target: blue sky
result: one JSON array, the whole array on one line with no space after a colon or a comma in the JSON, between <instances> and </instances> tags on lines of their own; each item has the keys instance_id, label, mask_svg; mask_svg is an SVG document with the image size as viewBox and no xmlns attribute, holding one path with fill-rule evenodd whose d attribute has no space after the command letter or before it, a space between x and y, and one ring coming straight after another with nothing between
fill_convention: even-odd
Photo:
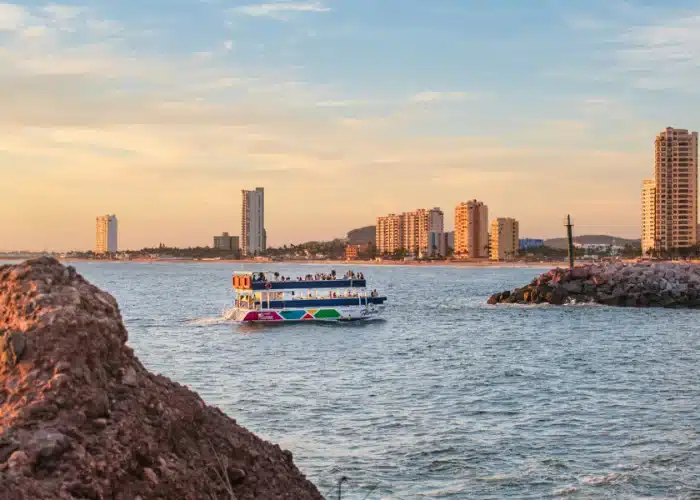
<instances>
[{"instance_id":1,"label":"blue sky","mask_svg":"<svg viewBox=\"0 0 700 500\"><path fill-rule=\"evenodd\" d=\"M700 5L689 1L593 1L341 0L248 2L227 0L109 1L48 3L36 1L0 3L0 101L0 173L12 192L0 198L0 223L6 228L0 248L90 248L95 214L118 213L123 245L137 247L160 242L181 245L208 244L212 234L239 231L240 189L264 185L268 193L267 227L272 244L342 236L348 229L372 223L377 215L440 205L450 226L455 204L474 197L488 203L491 217L517 217L524 236L560 236L565 215L571 212L579 232L639 236L640 182L651 174L653 136L667 125L698 130L698 86L700 71Z\"/></svg>"}]
</instances>

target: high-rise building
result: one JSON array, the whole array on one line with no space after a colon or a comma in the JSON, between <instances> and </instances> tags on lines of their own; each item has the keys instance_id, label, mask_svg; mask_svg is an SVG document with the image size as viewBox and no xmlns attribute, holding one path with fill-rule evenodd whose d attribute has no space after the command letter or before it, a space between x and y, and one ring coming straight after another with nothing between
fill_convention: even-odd
<instances>
[{"instance_id":1,"label":"high-rise building","mask_svg":"<svg viewBox=\"0 0 700 500\"><path fill-rule=\"evenodd\" d=\"M449 256L452 254L454 246L454 232L444 232L432 231L428 233L428 249L426 257L440 257L444 258Z\"/></svg>"},{"instance_id":2,"label":"high-rise building","mask_svg":"<svg viewBox=\"0 0 700 500\"><path fill-rule=\"evenodd\" d=\"M378 217L376 229L377 239L377 249L380 254L391 254L401 249L414 256L426 256L430 254L429 232L442 232L444 228L444 214L438 207L431 209L419 209L414 212L406 212L399 215L391 214L384 217Z\"/></svg>"},{"instance_id":3,"label":"high-rise building","mask_svg":"<svg viewBox=\"0 0 700 500\"><path fill-rule=\"evenodd\" d=\"M95 252L99 254L110 253L116 253L118 250L118 223L116 215L106 215L96 217L96 243Z\"/></svg>"},{"instance_id":4,"label":"high-rise building","mask_svg":"<svg viewBox=\"0 0 700 500\"><path fill-rule=\"evenodd\" d=\"M230 236L228 232L224 232L219 236L214 236L214 243L213 248L223 250L227 250L234 251L239 249L239 236Z\"/></svg>"},{"instance_id":5,"label":"high-rise building","mask_svg":"<svg viewBox=\"0 0 700 500\"><path fill-rule=\"evenodd\" d=\"M488 208L484 203L476 200L472 200L467 202L463 202L458 205L455 210L455 243L454 252L456 256L464 258L487 258L489 245L488 232Z\"/></svg>"},{"instance_id":6,"label":"high-rise building","mask_svg":"<svg viewBox=\"0 0 700 500\"><path fill-rule=\"evenodd\" d=\"M665 250L691 247L697 243L697 221L698 132L690 132L685 129L676 129L669 127L657 136L655 142L655 186L656 190L655 203L655 245L658 250Z\"/></svg>"},{"instance_id":7,"label":"high-rise building","mask_svg":"<svg viewBox=\"0 0 700 500\"><path fill-rule=\"evenodd\" d=\"M377 251L379 255L392 254L402 248L402 216L393 214L386 216L377 218L376 231Z\"/></svg>"},{"instance_id":8,"label":"high-rise building","mask_svg":"<svg viewBox=\"0 0 700 500\"><path fill-rule=\"evenodd\" d=\"M656 204L656 183L654 179L648 179L643 181L642 194L642 231L641 238L642 254L644 255L655 248Z\"/></svg>"},{"instance_id":9,"label":"high-rise building","mask_svg":"<svg viewBox=\"0 0 700 500\"><path fill-rule=\"evenodd\" d=\"M242 190L242 217L241 240L241 248L243 256L253 256L266 250L266 233L264 221L264 188L257 187L254 191Z\"/></svg>"},{"instance_id":10,"label":"high-rise building","mask_svg":"<svg viewBox=\"0 0 700 500\"><path fill-rule=\"evenodd\" d=\"M495 261L512 260L517 256L519 248L519 225L518 221L512 218L498 218L492 221L490 229L490 259Z\"/></svg>"}]
</instances>

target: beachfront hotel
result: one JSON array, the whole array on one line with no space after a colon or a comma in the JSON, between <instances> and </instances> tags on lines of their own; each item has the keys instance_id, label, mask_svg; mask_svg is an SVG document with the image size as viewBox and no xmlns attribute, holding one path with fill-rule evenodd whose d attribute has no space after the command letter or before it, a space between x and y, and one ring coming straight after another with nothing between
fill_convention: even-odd
<instances>
[{"instance_id":1,"label":"beachfront hotel","mask_svg":"<svg viewBox=\"0 0 700 500\"><path fill-rule=\"evenodd\" d=\"M698 132L690 132L686 129L677 129L668 127L655 138L654 179L644 182L642 190L642 248L645 252L652 248L660 251L692 247L697 243L697 207L698 195L697 191L698 163Z\"/></svg>"},{"instance_id":2,"label":"beachfront hotel","mask_svg":"<svg viewBox=\"0 0 700 500\"><path fill-rule=\"evenodd\" d=\"M519 225L518 221L512 218L498 218L492 221L490 228L490 259L496 261L512 260L517 256L519 249Z\"/></svg>"},{"instance_id":3,"label":"beachfront hotel","mask_svg":"<svg viewBox=\"0 0 700 500\"><path fill-rule=\"evenodd\" d=\"M244 257L254 256L266 250L266 233L264 221L264 188L258 187L254 191L242 190L242 212L241 235L241 252Z\"/></svg>"},{"instance_id":4,"label":"beachfront hotel","mask_svg":"<svg viewBox=\"0 0 700 500\"><path fill-rule=\"evenodd\" d=\"M118 252L118 223L116 215L105 215L96 217L96 243L95 250L96 254L114 253Z\"/></svg>"},{"instance_id":5,"label":"beachfront hotel","mask_svg":"<svg viewBox=\"0 0 700 500\"><path fill-rule=\"evenodd\" d=\"M408 254L419 257L429 256L432 254L433 246L430 241L430 233L442 233L444 229L444 214L438 207L430 209L419 209L413 212L408 212L397 215L391 214L377 218L376 231L377 250L380 255L393 254L400 250L405 250Z\"/></svg>"},{"instance_id":6,"label":"beachfront hotel","mask_svg":"<svg viewBox=\"0 0 700 500\"><path fill-rule=\"evenodd\" d=\"M463 258L488 258L489 239L488 228L488 208L484 203L476 200L472 200L467 202L463 202L458 205L455 210L455 242L454 253L456 257Z\"/></svg>"}]
</instances>

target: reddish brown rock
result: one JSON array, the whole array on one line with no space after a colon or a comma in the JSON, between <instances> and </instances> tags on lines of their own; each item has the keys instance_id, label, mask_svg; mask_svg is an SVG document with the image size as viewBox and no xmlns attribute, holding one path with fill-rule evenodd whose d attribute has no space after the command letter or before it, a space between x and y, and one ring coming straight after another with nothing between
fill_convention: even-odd
<instances>
[{"instance_id":1,"label":"reddish brown rock","mask_svg":"<svg viewBox=\"0 0 700 500\"><path fill-rule=\"evenodd\" d=\"M0 471L1 499L112 499L117 500L186 499L323 499L317 489L299 472L288 453L249 432L219 410L206 405L197 394L167 378L147 372L126 344L127 336L115 298L86 282L74 269L64 267L54 259L44 258L13 266L0 266Z\"/></svg>"}]
</instances>

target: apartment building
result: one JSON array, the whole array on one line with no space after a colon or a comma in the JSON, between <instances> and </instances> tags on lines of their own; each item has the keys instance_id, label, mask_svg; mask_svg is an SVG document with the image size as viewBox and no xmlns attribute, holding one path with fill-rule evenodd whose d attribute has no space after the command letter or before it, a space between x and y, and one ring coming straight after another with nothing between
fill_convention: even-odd
<instances>
[{"instance_id":1,"label":"apartment building","mask_svg":"<svg viewBox=\"0 0 700 500\"><path fill-rule=\"evenodd\" d=\"M406 212L399 215L391 214L387 216L377 218L377 249L379 254L391 254L401 249L412 255L420 257L428 255L430 250L429 239L429 232L442 232L444 228L444 214L438 207L431 209L419 209L413 212Z\"/></svg>"},{"instance_id":2,"label":"apartment building","mask_svg":"<svg viewBox=\"0 0 700 500\"><path fill-rule=\"evenodd\" d=\"M645 255L651 250L655 249L656 209L656 183L654 179L648 179L643 181L642 194L642 224L641 243L643 255Z\"/></svg>"},{"instance_id":3,"label":"apartment building","mask_svg":"<svg viewBox=\"0 0 700 500\"><path fill-rule=\"evenodd\" d=\"M99 254L110 253L116 253L118 250L118 223L116 215L105 215L96 217L96 243L95 252Z\"/></svg>"},{"instance_id":4,"label":"apartment building","mask_svg":"<svg viewBox=\"0 0 700 500\"><path fill-rule=\"evenodd\" d=\"M432 231L428 233L428 250L425 257L440 257L444 258L449 256L453 253L454 245L454 232Z\"/></svg>"},{"instance_id":5,"label":"apartment building","mask_svg":"<svg viewBox=\"0 0 700 500\"><path fill-rule=\"evenodd\" d=\"M517 256L519 249L519 225L518 221L512 218L498 218L492 221L490 228L490 259L496 261L512 260Z\"/></svg>"},{"instance_id":6,"label":"apartment building","mask_svg":"<svg viewBox=\"0 0 700 500\"><path fill-rule=\"evenodd\" d=\"M402 238L402 216L393 214L377 218L376 231L376 239L377 251L379 255L392 254L402 248L403 241Z\"/></svg>"},{"instance_id":7,"label":"apartment building","mask_svg":"<svg viewBox=\"0 0 700 500\"><path fill-rule=\"evenodd\" d=\"M241 235L241 249L243 257L254 256L266 250L266 234L264 218L264 188L258 187L254 191L242 190L242 212Z\"/></svg>"},{"instance_id":8,"label":"apartment building","mask_svg":"<svg viewBox=\"0 0 700 500\"><path fill-rule=\"evenodd\" d=\"M668 127L657 136L655 142L655 192L654 223L655 244L658 250L665 250L691 247L697 243L697 232L698 132L690 132L685 129L677 129Z\"/></svg>"},{"instance_id":9,"label":"apartment building","mask_svg":"<svg viewBox=\"0 0 700 500\"><path fill-rule=\"evenodd\" d=\"M465 258L487 258L489 244L488 207L482 202L476 200L472 200L467 202L463 202L458 205L455 210L455 243L454 252L456 257Z\"/></svg>"},{"instance_id":10,"label":"apartment building","mask_svg":"<svg viewBox=\"0 0 700 500\"><path fill-rule=\"evenodd\" d=\"M233 251L239 249L239 236L230 236L228 232L224 232L219 236L214 236L213 248L223 250L228 250Z\"/></svg>"}]
</instances>

